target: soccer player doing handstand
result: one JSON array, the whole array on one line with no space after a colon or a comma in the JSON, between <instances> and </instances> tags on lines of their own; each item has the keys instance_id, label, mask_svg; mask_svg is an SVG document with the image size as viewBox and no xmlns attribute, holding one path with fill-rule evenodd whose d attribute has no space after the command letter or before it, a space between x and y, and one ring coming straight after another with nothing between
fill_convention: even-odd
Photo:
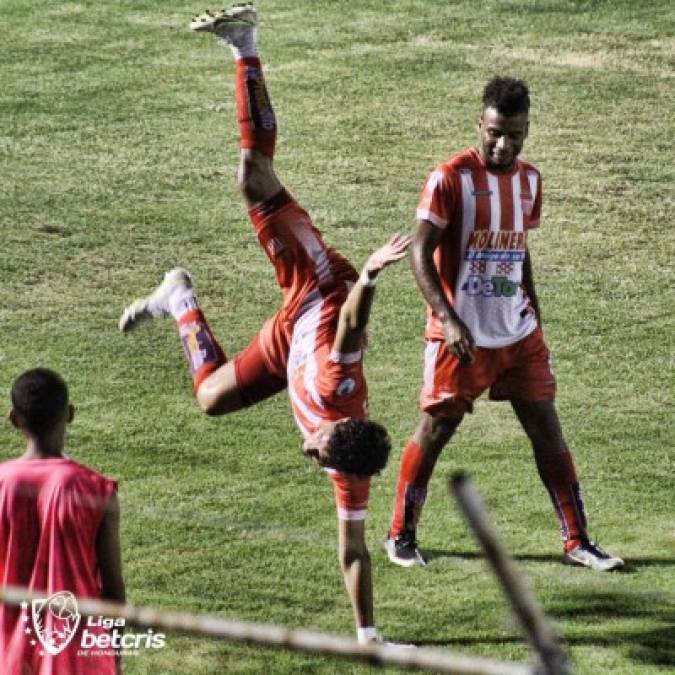
<instances>
[{"instance_id":1,"label":"soccer player doing handstand","mask_svg":"<svg viewBox=\"0 0 675 675\"><path fill-rule=\"evenodd\" d=\"M310 218L283 186L272 167L277 127L256 47L256 12L251 5L240 5L216 14L207 12L192 21L192 30L213 33L221 44L230 47L235 59L236 105L240 136L240 158L238 182L259 241L274 267L283 296L283 307L270 319L242 352L229 361L212 333L199 306L191 277L184 269L172 269L153 293L127 306L120 320L120 330L127 332L145 319L174 316L193 378L195 398L206 415L221 415L245 408L288 388L295 420L304 438L303 452L327 470L334 485L338 514L339 556L356 621L358 639L365 643L376 639L373 616L370 559L365 540L365 521L371 476L385 467L391 444L385 428L367 418L367 387L362 368L364 333L370 311L376 279L383 268L405 256L410 238L396 236L369 257L360 277L347 260L325 244Z\"/></svg>"}]
</instances>

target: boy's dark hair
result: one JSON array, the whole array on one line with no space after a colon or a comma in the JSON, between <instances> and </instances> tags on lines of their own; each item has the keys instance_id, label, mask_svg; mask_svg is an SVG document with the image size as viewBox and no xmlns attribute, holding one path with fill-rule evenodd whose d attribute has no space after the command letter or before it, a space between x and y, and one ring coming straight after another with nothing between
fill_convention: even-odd
<instances>
[{"instance_id":1,"label":"boy's dark hair","mask_svg":"<svg viewBox=\"0 0 675 675\"><path fill-rule=\"evenodd\" d=\"M329 439L328 448L330 459L327 465L342 472L364 476L370 476L380 472L386 465L391 448L391 442L385 427L371 420L352 418L346 421L336 425Z\"/></svg>"},{"instance_id":2,"label":"boy's dark hair","mask_svg":"<svg viewBox=\"0 0 675 675\"><path fill-rule=\"evenodd\" d=\"M483 92L483 110L489 107L493 107L501 114L507 116L512 116L529 112L530 105L529 90L527 85L524 81L508 77L494 76L486 85Z\"/></svg>"},{"instance_id":3,"label":"boy's dark hair","mask_svg":"<svg viewBox=\"0 0 675 675\"><path fill-rule=\"evenodd\" d=\"M20 424L28 431L37 434L46 432L52 429L61 418L68 405L68 388L62 377L56 373L46 368L35 368L25 372L16 379L12 387L10 395L13 409L19 419Z\"/></svg>"}]
</instances>

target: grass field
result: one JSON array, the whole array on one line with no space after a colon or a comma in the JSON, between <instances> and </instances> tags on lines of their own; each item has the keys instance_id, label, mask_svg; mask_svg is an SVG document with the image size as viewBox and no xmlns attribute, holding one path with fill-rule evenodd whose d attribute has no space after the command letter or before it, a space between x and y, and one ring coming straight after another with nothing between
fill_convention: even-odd
<instances>
[{"instance_id":1,"label":"grass field","mask_svg":"<svg viewBox=\"0 0 675 675\"><path fill-rule=\"evenodd\" d=\"M472 473L505 540L561 634L579 673L657 674L675 666L675 493L672 419L673 349L673 10L670 2L530 0L374 2L266 0L259 3L261 49L279 121L278 171L329 241L357 263L392 231L409 230L421 183L435 163L474 142L480 89L497 72L527 78L534 98L526 155L543 169L545 202L542 228L530 241L547 337L556 358L560 415L582 479L594 537L628 561L627 573L607 575L562 567L556 522L527 445L508 407L482 401L439 461L419 534L432 559L427 569L403 570L387 564L379 547L387 527L401 447L416 424L424 307L406 264L387 272L378 292L366 362L373 417L387 424L396 447L390 465L373 484L369 521L378 624L387 638L507 660L526 660L529 655L491 574L445 492L445 475L461 467ZM67 376L78 412L69 440L70 455L120 480L125 574L131 602L351 634L353 624L336 559L333 496L325 477L303 459L286 395L225 419L207 419L197 410L175 332L169 322L159 322L123 339L116 320L125 302L154 285L166 269L180 263L195 272L205 313L230 355L243 346L280 301L271 270L251 231L233 181L237 155L231 60L206 37L188 34L187 22L201 6L156 0L33 3L26 0L3 0L3 48L0 52L0 275L0 390L25 368L46 364ZM126 673L366 673L359 665L170 635L166 649L125 660ZM19 453L20 441L5 425L0 430L0 458Z\"/></svg>"}]
</instances>

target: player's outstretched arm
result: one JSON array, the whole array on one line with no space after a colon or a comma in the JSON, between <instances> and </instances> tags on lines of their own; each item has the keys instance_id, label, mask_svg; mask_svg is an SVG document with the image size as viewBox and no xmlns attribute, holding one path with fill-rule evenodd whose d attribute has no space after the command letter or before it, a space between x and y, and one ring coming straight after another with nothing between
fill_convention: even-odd
<instances>
[{"instance_id":1,"label":"player's outstretched arm","mask_svg":"<svg viewBox=\"0 0 675 675\"><path fill-rule=\"evenodd\" d=\"M374 626L372 589L371 562L365 539L365 520L353 521L339 519L338 524L338 554L344 577L345 586L353 608L357 627ZM359 641L368 641L363 640L359 637Z\"/></svg>"},{"instance_id":2,"label":"player's outstretched arm","mask_svg":"<svg viewBox=\"0 0 675 675\"><path fill-rule=\"evenodd\" d=\"M372 253L365 264L359 279L350 292L341 309L337 331L333 346L333 350L340 353L347 353L357 351L361 346L362 335L367 325L372 304L377 277L384 268L404 257L411 242L411 236L397 234L392 237L389 242Z\"/></svg>"},{"instance_id":3,"label":"player's outstretched arm","mask_svg":"<svg viewBox=\"0 0 675 675\"><path fill-rule=\"evenodd\" d=\"M464 324L448 301L443 291L440 278L433 259L434 252L444 232L427 220L419 220L413 238L411 249L411 266L418 285L425 299L438 317L442 324L448 346L451 350L464 364L473 360L473 351L475 347L474 339L468 327Z\"/></svg>"}]
</instances>

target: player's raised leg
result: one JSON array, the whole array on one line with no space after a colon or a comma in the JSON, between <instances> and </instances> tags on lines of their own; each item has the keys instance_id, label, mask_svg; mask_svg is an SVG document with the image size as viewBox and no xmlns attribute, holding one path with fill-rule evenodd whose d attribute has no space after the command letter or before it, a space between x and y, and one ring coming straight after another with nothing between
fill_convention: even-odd
<instances>
[{"instance_id":1,"label":"player's raised leg","mask_svg":"<svg viewBox=\"0 0 675 675\"><path fill-rule=\"evenodd\" d=\"M153 292L128 306L120 321L120 329L126 333L144 320L171 315L176 319L188 362L192 373L195 395L202 409L208 414L225 414L253 404L286 388L285 378L278 372L271 372L268 360L263 357L259 336L232 361L228 361L210 329L199 306L189 274L179 269L167 273L165 279ZM193 20L190 27L195 31L213 33L221 44L231 50L236 62L235 81L237 114L240 139L239 185L249 208L265 202L281 191L282 187L273 170L272 160L276 138L276 120L268 97L256 44L256 14L252 5L238 5L218 13L206 12Z\"/></svg>"},{"instance_id":2,"label":"player's raised leg","mask_svg":"<svg viewBox=\"0 0 675 675\"><path fill-rule=\"evenodd\" d=\"M558 416L553 401L529 401L516 399L511 401L514 410L532 444L538 471L541 479L549 494L560 524L564 547L563 563L586 566L599 571L609 571L623 566L623 560L609 554L589 539L587 532L587 521L578 478L576 473L573 457L564 440Z\"/></svg>"},{"instance_id":3,"label":"player's raised leg","mask_svg":"<svg viewBox=\"0 0 675 675\"><path fill-rule=\"evenodd\" d=\"M189 273L180 267L166 273L162 282L148 295L136 300L125 308L119 322L119 328L125 334L146 320L172 316L175 320L193 380L193 389L201 408L208 414L221 414L237 410L245 406L237 382L235 363L229 362L207 323L196 296L193 282Z\"/></svg>"},{"instance_id":4,"label":"player's raised leg","mask_svg":"<svg viewBox=\"0 0 675 675\"><path fill-rule=\"evenodd\" d=\"M191 27L195 31L213 33L220 44L230 49L235 60L235 96L241 148L238 180L241 191L249 208L267 201L281 190L282 186L273 169L273 160L277 131L276 117L268 93L258 52L256 31L257 17L254 6L247 4L237 5L217 13L205 12L192 20Z\"/></svg>"}]
</instances>

